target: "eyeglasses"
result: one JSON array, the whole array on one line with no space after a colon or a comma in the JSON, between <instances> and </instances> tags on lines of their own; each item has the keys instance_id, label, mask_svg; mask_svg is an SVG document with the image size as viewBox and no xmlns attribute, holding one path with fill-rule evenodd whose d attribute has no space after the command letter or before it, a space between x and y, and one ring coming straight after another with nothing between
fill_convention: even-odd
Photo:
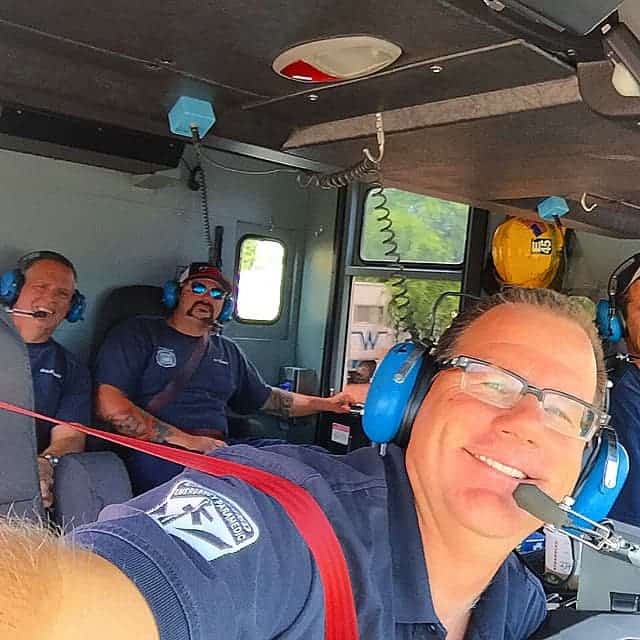
<instances>
[{"instance_id":1,"label":"eyeglasses","mask_svg":"<svg viewBox=\"0 0 640 640\"><path fill-rule=\"evenodd\" d=\"M466 356L460 356L444 361L442 367L461 369L460 389L465 393L487 404L502 408L512 408L527 394L534 395L544 410L544 425L565 435L587 441L591 439L598 429L608 425L610 416L576 397L561 391L537 388L516 374L487 362Z\"/></svg>"},{"instance_id":2,"label":"eyeglasses","mask_svg":"<svg viewBox=\"0 0 640 640\"><path fill-rule=\"evenodd\" d=\"M225 298L227 294L225 291L217 287L214 287L210 289L204 283L197 281L193 281L191 284L191 290L194 294L199 295L204 295L208 292L211 298L217 300Z\"/></svg>"}]
</instances>

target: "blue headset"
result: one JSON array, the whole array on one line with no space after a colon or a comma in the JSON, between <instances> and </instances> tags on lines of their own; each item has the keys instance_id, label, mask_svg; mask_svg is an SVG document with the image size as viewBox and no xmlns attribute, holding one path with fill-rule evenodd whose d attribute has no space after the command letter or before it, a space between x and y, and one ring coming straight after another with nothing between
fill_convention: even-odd
<instances>
[{"instance_id":1,"label":"blue headset","mask_svg":"<svg viewBox=\"0 0 640 640\"><path fill-rule=\"evenodd\" d=\"M16 268L5 272L0 277L0 303L12 307L17 300L25 281L25 273L31 265L41 260L50 259L65 265L71 269L76 277L76 271L71 261L61 254L51 251L36 251L24 255L19 260ZM76 289L72 296L66 318L67 322L74 323L83 319L86 306L86 297Z\"/></svg>"},{"instance_id":2,"label":"blue headset","mask_svg":"<svg viewBox=\"0 0 640 640\"><path fill-rule=\"evenodd\" d=\"M375 444L395 443L402 447L407 446L414 420L439 368L426 346L412 342L404 342L394 346L379 365L372 380L365 404L362 424L367 437ZM629 460L627 452L618 441L615 431L610 428L603 428L589 446L590 451L585 461L573 495L575 501L574 510L596 521L604 520L621 491L629 471Z\"/></svg>"},{"instance_id":3,"label":"blue headset","mask_svg":"<svg viewBox=\"0 0 640 640\"><path fill-rule=\"evenodd\" d=\"M176 308L179 302L181 285L176 279L165 282L163 288L162 303L167 309L172 310ZM234 298L230 293L226 293L221 311L217 319L218 323L225 323L232 319L234 308Z\"/></svg>"},{"instance_id":4,"label":"blue headset","mask_svg":"<svg viewBox=\"0 0 640 640\"><path fill-rule=\"evenodd\" d=\"M613 343L618 342L623 339L626 331L626 325L624 317L618 307L618 296L621 291L619 285L619 278L623 272L636 262L640 268L640 252L633 255L620 264L612 273L608 281L607 292L608 298L599 301L596 308L596 324L601 337L606 340ZM624 288L629 285L626 282Z\"/></svg>"}]
</instances>

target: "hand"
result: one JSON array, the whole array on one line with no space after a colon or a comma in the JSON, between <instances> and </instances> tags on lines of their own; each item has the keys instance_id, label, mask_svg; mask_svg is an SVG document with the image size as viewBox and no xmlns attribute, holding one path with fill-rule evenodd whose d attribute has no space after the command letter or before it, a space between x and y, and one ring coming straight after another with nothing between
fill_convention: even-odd
<instances>
[{"instance_id":1,"label":"hand","mask_svg":"<svg viewBox=\"0 0 640 640\"><path fill-rule=\"evenodd\" d=\"M227 446L225 442L221 440L205 436L188 435L186 439L184 439L182 446L188 449L202 453L210 453L218 448Z\"/></svg>"},{"instance_id":2,"label":"hand","mask_svg":"<svg viewBox=\"0 0 640 640\"><path fill-rule=\"evenodd\" d=\"M337 413L349 413L351 406L356 402L353 396L347 392L341 392L325 398L326 406L326 411Z\"/></svg>"},{"instance_id":3,"label":"hand","mask_svg":"<svg viewBox=\"0 0 640 640\"><path fill-rule=\"evenodd\" d=\"M40 457L37 458L40 483L40 489L44 508L50 508L53 504L54 498L53 494L54 480L54 470L51 464L47 459Z\"/></svg>"}]
</instances>

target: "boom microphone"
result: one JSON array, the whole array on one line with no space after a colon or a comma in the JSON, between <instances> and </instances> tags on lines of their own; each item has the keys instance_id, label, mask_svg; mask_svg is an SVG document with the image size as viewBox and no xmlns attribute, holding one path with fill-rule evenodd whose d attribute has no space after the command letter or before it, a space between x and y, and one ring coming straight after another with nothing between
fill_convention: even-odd
<instances>
[{"instance_id":1,"label":"boom microphone","mask_svg":"<svg viewBox=\"0 0 640 640\"><path fill-rule=\"evenodd\" d=\"M46 318L51 314L43 310L32 311L20 309L12 308L14 309L6 309L6 312L20 317L26 317L38 319Z\"/></svg>"},{"instance_id":2,"label":"boom microphone","mask_svg":"<svg viewBox=\"0 0 640 640\"><path fill-rule=\"evenodd\" d=\"M549 496L533 484L520 483L513 493L514 498L518 506L546 524L550 524L556 527L560 527L569 526L571 522L569 515Z\"/></svg>"},{"instance_id":3,"label":"boom microphone","mask_svg":"<svg viewBox=\"0 0 640 640\"><path fill-rule=\"evenodd\" d=\"M562 502L558 503L535 485L524 483L520 483L513 493L514 499L519 507L536 518L544 522L546 527L561 532L576 541L598 551L610 554L640 568L640 546L629 541L614 532L611 527L597 522L571 509L572 500L565 498Z\"/></svg>"}]
</instances>

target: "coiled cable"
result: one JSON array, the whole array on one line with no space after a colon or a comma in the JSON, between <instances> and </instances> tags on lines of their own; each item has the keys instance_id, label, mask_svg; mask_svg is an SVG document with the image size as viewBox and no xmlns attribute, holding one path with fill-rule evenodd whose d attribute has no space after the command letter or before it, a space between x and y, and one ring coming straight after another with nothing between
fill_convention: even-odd
<instances>
[{"instance_id":1,"label":"coiled cable","mask_svg":"<svg viewBox=\"0 0 640 640\"><path fill-rule=\"evenodd\" d=\"M379 172L379 163L371 160L365 156L361 161L344 170L329 174L310 173L304 174L302 173L298 174L297 179L299 185L304 188L313 187L324 189L337 189L345 187L354 182L358 181L367 182L373 179L377 179Z\"/></svg>"},{"instance_id":2,"label":"coiled cable","mask_svg":"<svg viewBox=\"0 0 640 640\"><path fill-rule=\"evenodd\" d=\"M396 332L407 331L410 335L412 340L418 341L420 337L415 321L413 312L410 308L410 299L407 280L403 273L404 268L399 251L396 233L393 228L393 223L384 187L378 173L377 181L373 183L373 188L369 196L378 200L371 212L379 225L379 232L383 237L381 241L384 256L391 259L392 264L395 268L390 277L391 297L391 304L395 309L395 316L394 321Z\"/></svg>"},{"instance_id":3,"label":"coiled cable","mask_svg":"<svg viewBox=\"0 0 640 640\"><path fill-rule=\"evenodd\" d=\"M382 236L382 243L385 258L390 258L394 269L390 277L391 297L391 304L395 310L394 324L397 333L407 331L413 340L419 341L419 331L414 320L414 315L410 307L410 300L407 279L403 274L404 266L402 262L390 210L388 206L388 200L382 180L381 165L385 149L385 141L382 114L376 113L376 133L379 153L375 156L367 148L363 149L363 159L347 169L329 174L310 173L298 175L298 184L304 188L313 187L325 189L343 188L356 181L365 182L371 186L370 196L378 200L372 212L380 226L379 230Z\"/></svg>"},{"instance_id":4,"label":"coiled cable","mask_svg":"<svg viewBox=\"0 0 640 640\"><path fill-rule=\"evenodd\" d=\"M378 147L378 152L375 157L366 147L362 150L364 158L357 163L343 170L328 174L314 173L299 174L297 178L298 183L302 188L315 187L325 189L336 189L345 187L356 181L368 182L379 179L380 169L385 150L385 139L382 114L376 112L376 135Z\"/></svg>"},{"instance_id":5,"label":"coiled cable","mask_svg":"<svg viewBox=\"0 0 640 640\"><path fill-rule=\"evenodd\" d=\"M203 158L198 127L192 126L191 130L195 149L198 160L198 165L191 171L191 178L197 186L200 196L201 211L204 239L207 247L209 263L216 265L219 264L219 260L218 251L212 239L208 200L208 194L206 178L206 174L203 165Z\"/></svg>"}]
</instances>

